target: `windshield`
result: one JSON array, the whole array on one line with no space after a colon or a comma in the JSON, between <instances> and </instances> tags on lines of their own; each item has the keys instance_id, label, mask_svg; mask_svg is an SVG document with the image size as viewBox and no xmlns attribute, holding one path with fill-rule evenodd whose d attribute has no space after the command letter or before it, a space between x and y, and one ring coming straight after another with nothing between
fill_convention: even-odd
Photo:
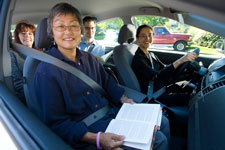
<instances>
[{"instance_id":1,"label":"windshield","mask_svg":"<svg viewBox=\"0 0 225 150\"><path fill-rule=\"evenodd\" d=\"M167 18L155 16L135 16L131 19L135 20L136 26L139 26L145 24L152 26L154 30L154 34L153 43L151 47L151 48L160 49L173 50L184 51L188 52L192 51L196 48L200 48L200 53L204 54L213 55L221 55L221 50L220 52L217 48L217 42L225 38L212 33L206 31L186 24L182 24L174 20Z\"/></svg>"}]
</instances>

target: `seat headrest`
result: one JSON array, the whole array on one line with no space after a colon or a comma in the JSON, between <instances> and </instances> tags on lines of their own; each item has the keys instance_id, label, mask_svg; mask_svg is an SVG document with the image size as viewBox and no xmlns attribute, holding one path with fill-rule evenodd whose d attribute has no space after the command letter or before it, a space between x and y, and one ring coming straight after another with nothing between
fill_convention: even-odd
<instances>
[{"instance_id":1,"label":"seat headrest","mask_svg":"<svg viewBox=\"0 0 225 150\"><path fill-rule=\"evenodd\" d=\"M136 35L135 37L136 31L136 29L134 25L130 24L126 24L122 26L119 33L118 39L118 43L122 45L122 44L126 42L131 43L135 41L136 39Z\"/></svg>"},{"instance_id":2,"label":"seat headrest","mask_svg":"<svg viewBox=\"0 0 225 150\"><path fill-rule=\"evenodd\" d=\"M48 48L51 44L51 37L48 35L47 30L47 18L43 18L38 25L36 30L35 33L35 46L38 48Z\"/></svg>"}]
</instances>

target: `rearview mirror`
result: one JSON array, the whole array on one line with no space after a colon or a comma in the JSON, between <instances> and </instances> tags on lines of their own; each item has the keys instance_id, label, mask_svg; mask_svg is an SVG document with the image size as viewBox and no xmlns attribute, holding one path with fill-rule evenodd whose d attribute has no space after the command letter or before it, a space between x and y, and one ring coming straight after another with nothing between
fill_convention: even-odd
<instances>
[{"instance_id":1,"label":"rearview mirror","mask_svg":"<svg viewBox=\"0 0 225 150\"><path fill-rule=\"evenodd\" d=\"M217 41L216 45L216 49L217 51L222 53L225 54L225 39L221 39Z\"/></svg>"}]
</instances>

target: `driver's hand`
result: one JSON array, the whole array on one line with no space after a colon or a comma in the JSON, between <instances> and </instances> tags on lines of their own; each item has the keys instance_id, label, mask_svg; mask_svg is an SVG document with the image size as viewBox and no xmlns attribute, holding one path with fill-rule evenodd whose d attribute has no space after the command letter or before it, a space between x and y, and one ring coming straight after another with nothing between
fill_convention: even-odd
<instances>
[{"instance_id":1,"label":"driver's hand","mask_svg":"<svg viewBox=\"0 0 225 150\"><path fill-rule=\"evenodd\" d=\"M119 147L123 145L123 141L125 137L123 136L118 135L111 133L101 133L100 138L100 143L101 147L105 150L123 150Z\"/></svg>"},{"instance_id":2,"label":"driver's hand","mask_svg":"<svg viewBox=\"0 0 225 150\"><path fill-rule=\"evenodd\" d=\"M187 61L191 62L195 60L198 56L199 55L193 52L189 53L187 53L183 58L183 62L189 62Z\"/></svg>"},{"instance_id":3,"label":"driver's hand","mask_svg":"<svg viewBox=\"0 0 225 150\"><path fill-rule=\"evenodd\" d=\"M173 63L173 65L175 69L179 67L181 65L186 62L191 62L195 60L198 56L199 55L193 52L189 53L188 53Z\"/></svg>"}]
</instances>

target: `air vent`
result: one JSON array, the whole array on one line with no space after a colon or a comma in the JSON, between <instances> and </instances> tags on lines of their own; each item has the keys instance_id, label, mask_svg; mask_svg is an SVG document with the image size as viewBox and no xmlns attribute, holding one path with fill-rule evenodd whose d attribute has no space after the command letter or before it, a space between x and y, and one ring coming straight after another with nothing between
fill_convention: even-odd
<instances>
[{"instance_id":1,"label":"air vent","mask_svg":"<svg viewBox=\"0 0 225 150\"><path fill-rule=\"evenodd\" d=\"M220 87L225 86L225 80L221 81L220 81L213 84L209 86L202 90L203 95L205 95L211 91L215 90Z\"/></svg>"}]
</instances>

